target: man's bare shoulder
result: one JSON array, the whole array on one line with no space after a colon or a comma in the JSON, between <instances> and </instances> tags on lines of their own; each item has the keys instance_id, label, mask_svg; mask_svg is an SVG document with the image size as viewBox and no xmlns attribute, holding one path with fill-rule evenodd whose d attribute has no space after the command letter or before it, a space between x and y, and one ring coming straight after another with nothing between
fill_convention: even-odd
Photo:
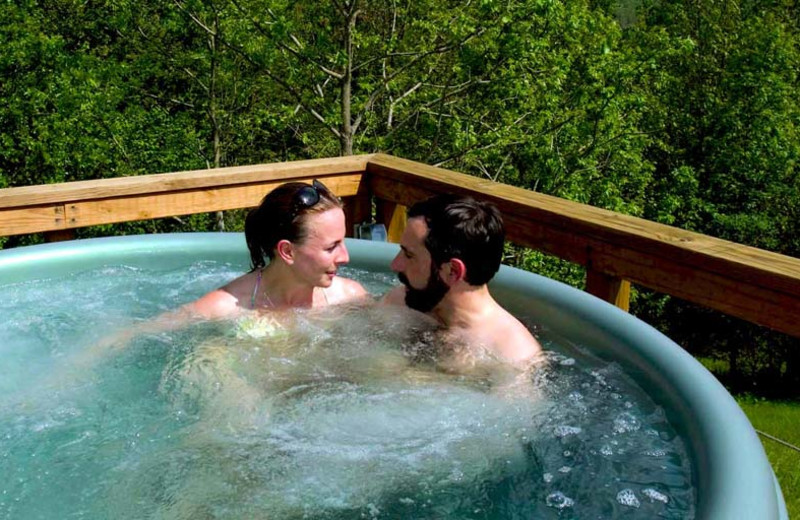
<instances>
[{"instance_id":1,"label":"man's bare shoulder","mask_svg":"<svg viewBox=\"0 0 800 520\"><path fill-rule=\"evenodd\" d=\"M542 350L541 345L524 324L506 310L501 308L495 320L492 341L497 355L509 361L516 362L528 360L539 354Z\"/></svg>"},{"instance_id":2,"label":"man's bare shoulder","mask_svg":"<svg viewBox=\"0 0 800 520\"><path fill-rule=\"evenodd\" d=\"M396 305L405 306L405 300L406 290L405 286L400 285L393 288L384 294L380 301L381 304L390 305Z\"/></svg>"}]
</instances>

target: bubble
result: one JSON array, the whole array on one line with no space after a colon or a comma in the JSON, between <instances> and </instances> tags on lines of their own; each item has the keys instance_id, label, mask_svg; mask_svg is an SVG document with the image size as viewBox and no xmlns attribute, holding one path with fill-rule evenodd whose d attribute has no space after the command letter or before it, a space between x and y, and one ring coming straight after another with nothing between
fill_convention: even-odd
<instances>
[{"instance_id":1,"label":"bubble","mask_svg":"<svg viewBox=\"0 0 800 520\"><path fill-rule=\"evenodd\" d=\"M449 476L449 480L455 482L459 482L463 480L464 478L464 473L458 469L453 469Z\"/></svg>"},{"instance_id":2,"label":"bubble","mask_svg":"<svg viewBox=\"0 0 800 520\"><path fill-rule=\"evenodd\" d=\"M561 438L581 433L582 429L579 427L564 425L559 425L554 428L554 434L557 438Z\"/></svg>"},{"instance_id":3,"label":"bubble","mask_svg":"<svg viewBox=\"0 0 800 520\"><path fill-rule=\"evenodd\" d=\"M654 449L646 451L645 452L644 454L648 456L655 457L662 457L666 456L666 450L659 448L658 449Z\"/></svg>"},{"instance_id":4,"label":"bubble","mask_svg":"<svg viewBox=\"0 0 800 520\"><path fill-rule=\"evenodd\" d=\"M668 496L655 490L651 488L647 488L643 490L642 489L642 493L653 501L657 501L666 504L669 500Z\"/></svg>"},{"instance_id":5,"label":"bubble","mask_svg":"<svg viewBox=\"0 0 800 520\"><path fill-rule=\"evenodd\" d=\"M549 483L552 482L553 478L553 475L550 473L544 473L543 476L543 480L545 483Z\"/></svg>"},{"instance_id":6,"label":"bubble","mask_svg":"<svg viewBox=\"0 0 800 520\"><path fill-rule=\"evenodd\" d=\"M574 506L574 500L568 497L558 490L557 492L552 493L546 497L546 504L548 507L552 507L559 510Z\"/></svg>"},{"instance_id":7,"label":"bubble","mask_svg":"<svg viewBox=\"0 0 800 520\"><path fill-rule=\"evenodd\" d=\"M641 423L637 417L632 414L627 412L623 412L614 419L613 427L613 431L615 434L619 434L636 431L641 428Z\"/></svg>"},{"instance_id":8,"label":"bubble","mask_svg":"<svg viewBox=\"0 0 800 520\"><path fill-rule=\"evenodd\" d=\"M580 401L584 399L584 397L581 393L577 391L574 391L569 394L568 399L575 402Z\"/></svg>"},{"instance_id":9,"label":"bubble","mask_svg":"<svg viewBox=\"0 0 800 520\"><path fill-rule=\"evenodd\" d=\"M633 491L634 490L628 489L623 489L617 494L616 499L619 504L626 506L636 508L640 508L640 502Z\"/></svg>"}]
</instances>

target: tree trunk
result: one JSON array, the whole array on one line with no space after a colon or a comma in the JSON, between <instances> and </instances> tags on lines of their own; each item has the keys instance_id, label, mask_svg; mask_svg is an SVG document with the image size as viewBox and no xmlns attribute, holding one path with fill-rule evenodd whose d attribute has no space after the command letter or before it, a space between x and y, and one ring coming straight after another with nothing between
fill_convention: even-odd
<instances>
[{"instance_id":1,"label":"tree trunk","mask_svg":"<svg viewBox=\"0 0 800 520\"><path fill-rule=\"evenodd\" d=\"M353 0L349 10L347 22L345 30L343 43L347 57L345 69L341 85L341 112L342 124L340 138L340 155L345 156L353 155L352 95L353 34L354 29L358 13L357 4L357 0Z\"/></svg>"}]
</instances>

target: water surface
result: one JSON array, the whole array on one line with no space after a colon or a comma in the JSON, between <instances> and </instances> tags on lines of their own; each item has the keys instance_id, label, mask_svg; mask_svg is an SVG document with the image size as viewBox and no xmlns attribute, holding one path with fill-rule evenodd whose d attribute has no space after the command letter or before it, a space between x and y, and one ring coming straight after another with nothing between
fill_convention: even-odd
<instances>
[{"instance_id":1,"label":"water surface","mask_svg":"<svg viewBox=\"0 0 800 520\"><path fill-rule=\"evenodd\" d=\"M549 353L538 366L521 373L486 363L473 370L446 371L434 355L440 347L435 330L408 313L358 307L299 313L277 330L240 322L200 323L175 332L142 335L87 364L81 354L115 331L123 330L196 297L240 274L236 266L201 261L184 269L166 272L114 265L57 279L43 279L0 287L0 360L0 518L589 518L691 518L694 498L686 449L659 408L617 366L595 359L586 349L535 329ZM347 271L379 295L394 281L390 275Z\"/></svg>"}]
</instances>

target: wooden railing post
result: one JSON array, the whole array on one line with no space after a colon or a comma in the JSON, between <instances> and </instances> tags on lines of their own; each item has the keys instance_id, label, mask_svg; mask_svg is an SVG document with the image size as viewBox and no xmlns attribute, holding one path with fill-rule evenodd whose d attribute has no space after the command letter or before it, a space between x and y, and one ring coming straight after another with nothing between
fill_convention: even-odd
<instances>
[{"instance_id":1,"label":"wooden railing post","mask_svg":"<svg viewBox=\"0 0 800 520\"><path fill-rule=\"evenodd\" d=\"M368 183L363 177L359 184L357 192L354 196L345 198L345 204L344 211L345 211L347 235L349 237L355 236L354 229L356 225L372 220L372 207L371 194Z\"/></svg>"},{"instance_id":2,"label":"wooden railing post","mask_svg":"<svg viewBox=\"0 0 800 520\"><path fill-rule=\"evenodd\" d=\"M63 229L61 230L48 231L43 233L45 242L55 242L66 241L75 239L76 233L74 229Z\"/></svg>"},{"instance_id":3,"label":"wooden railing post","mask_svg":"<svg viewBox=\"0 0 800 520\"><path fill-rule=\"evenodd\" d=\"M387 231L387 241L395 243L399 243L406 226L406 216L407 210L406 206L380 199L376 200L377 212L377 219L379 223L383 223L386 227Z\"/></svg>"},{"instance_id":4,"label":"wooden railing post","mask_svg":"<svg viewBox=\"0 0 800 520\"><path fill-rule=\"evenodd\" d=\"M591 269L587 269L586 274L586 285L585 290L589 293L613 304L626 312L629 310L630 298L630 282L626 280L616 277Z\"/></svg>"}]
</instances>

